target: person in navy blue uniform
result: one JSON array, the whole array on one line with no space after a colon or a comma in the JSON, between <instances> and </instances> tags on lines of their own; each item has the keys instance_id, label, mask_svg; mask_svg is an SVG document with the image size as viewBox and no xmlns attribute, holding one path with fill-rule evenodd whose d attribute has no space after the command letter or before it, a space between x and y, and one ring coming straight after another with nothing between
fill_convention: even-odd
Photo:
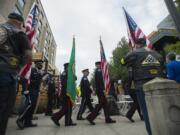
<instances>
[{"instance_id":1,"label":"person in navy blue uniform","mask_svg":"<svg viewBox=\"0 0 180 135\"><path fill-rule=\"evenodd\" d=\"M51 116L53 111L52 112L53 106L53 105L55 98L55 88L56 90L55 85L55 77L51 74L50 73L47 81L48 87L47 96L48 94L48 100L46 109L45 114L47 116Z\"/></svg>"},{"instance_id":2,"label":"person in navy blue uniform","mask_svg":"<svg viewBox=\"0 0 180 135\"><path fill-rule=\"evenodd\" d=\"M77 123L73 123L71 116L72 118L72 104L70 100L69 96L67 96L67 86L68 70L68 63L65 63L64 66L64 70L60 77L61 81L61 87L62 85L61 90L62 106L62 108L57 112L53 114L52 115L51 119L54 123L55 125L60 126L59 120L64 116L65 116L65 126L75 126L76 124Z\"/></svg>"},{"instance_id":3,"label":"person in navy blue uniform","mask_svg":"<svg viewBox=\"0 0 180 135\"><path fill-rule=\"evenodd\" d=\"M35 67L31 69L30 84L28 90L29 88L28 92L25 93L28 94L29 94L30 100L30 107L28 106L22 115L19 116L16 122L18 127L21 129L23 129L25 127L35 127L38 125L32 122L33 118L33 114L35 110L39 94L40 90L41 83L43 79L42 79L45 74L46 73L43 73L42 69L43 65L43 61L41 60L37 60L39 61L35 61Z\"/></svg>"},{"instance_id":4,"label":"person in navy blue uniform","mask_svg":"<svg viewBox=\"0 0 180 135\"><path fill-rule=\"evenodd\" d=\"M170 53L166 56L167 66L166 64L167 75L168 79L173 80L174 80L179 83L180 83L180 61L176 61L176 57L175 53Z\"/></svg>"},{"instance_id":5,"label":"person in navy blue uniform","mask_svg":"<svg viewBox=\"0 0 180 135\"><path fill-rule=\"evenodd\" d=\"M82 71L83 75L83 76L80 83L81 93L81 98L82 96L81 103L78 114L77 115L77 120L84 120L84 118L82 116L85 111L87 105L88 109L89 107L90 112L92 112L94 108L93 107L91 101L91 95L92 91L90 87L90 84L88 78L89 73L89 69L85 69Z\"/></svg>"},{"instance_id":6,"label":"person in navy blue uniform","mask_svg":"<svg viewBox=\"0 0 180 135\"><path fill-rule=\"evenodd\" d=\"M94 119L98 116L100 110L102 109L104 110L105 120L106 123L113 123L117 122L111 119L109 113L108 115L107 100L105 94L105 89L103 77L101 67L101 62L96 62L95 65L96 65L95 76L95 84L96 92L98 99L99 102L93 111L88 115L86 119L90 122L91 125L95 125Z\"/></svg>"}]
</instances>

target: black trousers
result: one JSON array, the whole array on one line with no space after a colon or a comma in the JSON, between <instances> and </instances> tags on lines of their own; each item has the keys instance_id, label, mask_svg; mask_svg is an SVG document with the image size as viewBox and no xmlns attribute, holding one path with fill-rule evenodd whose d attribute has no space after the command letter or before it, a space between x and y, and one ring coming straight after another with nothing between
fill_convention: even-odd
<instances>
[{"instance_id":1,"label":"black trousers","mask_svg":"<svg viewBox=\"0 0 180 135\"><path fill-rule=\"evenodd\" d=\"M26 106L28 107L25 111L21 117L21 120L22 118L25 122L25 125L32 124L33 115L35 110L38 98L39 94L40 93L31 93L30 91L30 98L31 102L30 106Z\"/></svg>"},{"instance_id":2,"label":"black trousers","mask_svg":"<svg viewBox=\"0 0 180 135\"><path fill-rule=\"evenodd\" d=\"M140 117L141 119L143 117L141 112L137 97L136 92L134 89L132 91L131 89L129 93L134 102L131 104L131 107L129 111L127 112L126 116L131 117L129 118L133 117L134 114L136 110L137 110Z\"/></svg>"},{"instance_id":3,"label":"black trousers","mask_svg":"<svg viewBox=\"0 0 180 135\"><path fill-rule=\"evenodd\" d=\"M64 115L65 117L65 125L69 125L73 123L71 118L72 116L72 104L69 97L68 96L64 96L63 99L62 104L62 108L57 112L52 115L52 118L53 116L56 120L60 120Z\"/></svg>"},{"instance_id":4,"label":"black trousers","mask_svg":"<svg viewBox=\"0 0 180 135\"><path fill-rule=\"evenodd\" d=\"M105 96L106 95L98 95L98 98L99 102L96 106L94 110L87 116L88 119L92 121L98 116L100 110L103 109L104 110L105 120L107 121L111 119L109 114L108 111L107 100Z\"/></svg>"},{"instance_id":5,"label":"black trousers","mask_svg":"<svg viewBox=\"0 0 180 135\"><path fill-rule=\"evenodd\" d=\"M94 109L92 104L91 101L90 97L84 97L86 96L82 97L81 103L77 116L77 118L83 117L82 116L85 111L86 107L86 105L89 109L91 113Z\"/></svg>"},{"instance_id":6,"label":"black trousers","mask_svg":"<svg viewBox=\"0 0 180 135\"><path fill-rule=\"evenodd\" d=\"M12 82L8 83L7 82L3 83L4 80L0 80L1 81L0 84L0 135L5 135L6 130L8 121L8 118L9 116L12 112L13 107L15 102L16 92L16 80L12 80Z\"/></svg>"},{"instance_id":7,"label":"black trousers","mask_svg":"<svg viewBox=\"0 0 180 135\"><path fill-rule=\"evenodd\" d=\"M48 100L45 114L48 115L48 114L52 114L53 102L54 101L53 94L55 93L49 92L48 95Z\"/></svg>"}]
</instances>

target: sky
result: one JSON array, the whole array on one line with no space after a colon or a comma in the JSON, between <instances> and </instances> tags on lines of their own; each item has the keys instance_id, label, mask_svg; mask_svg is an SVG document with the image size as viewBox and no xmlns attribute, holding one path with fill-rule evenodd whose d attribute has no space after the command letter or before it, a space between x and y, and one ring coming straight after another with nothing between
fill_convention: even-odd
<instances>
[{"instance_id":1,"label":"sky","mask_svg":"<svg viewBox=\"0 0 180 135\"><path fill-rule=\"evenodd\" d=\"M101 36L107 60L110 61L112 56L112 52L117 46L117 44L123 36L127 37L127 29L122 8L123 6L131 16L146 35L150 34L152 31L157 30L156 26L168 15L168 12L164 2L164 0L41 0L52 31L57 45L56 61L56 65L61 72L63 69L63 64L69 61L72 47L72 43L73 35L75 35L76 41L76 72L78 79L78 83L82 76L81 71L86 68L89 68L91 74L93 71L95 62L100 60L100 52L99 37Z\"/></svg>"}]
</instances>

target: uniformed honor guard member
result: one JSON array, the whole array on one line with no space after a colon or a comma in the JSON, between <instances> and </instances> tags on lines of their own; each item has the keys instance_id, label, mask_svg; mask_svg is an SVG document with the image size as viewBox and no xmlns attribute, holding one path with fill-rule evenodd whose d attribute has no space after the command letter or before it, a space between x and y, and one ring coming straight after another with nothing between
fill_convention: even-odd
<instances>
[{"instance_id":1,"label":"uniformed honor guard member","mask_svg":"<svg viewBox=\"0 0 180 135\"><path fill-rule=\"evenodd\" d=\"M103 108L105 117L105 122L108 123L113 123L117 122L111 119L109 113L108 115L107 100L105 96L105 90L104 92L105 88L103 78L101 67L101 62L96 62L95 65L96 65L95 76L95 84L96 92L98 99L99 102L93 111L87 116L87 120L89 121L91 125L95 125L94 121L93 123L94 119L98 116L100 110Z\"/></svg>"},{"instance_id":2,"label":"uniformed honor guard member","mask_svg":"<svg viewBox=\"0 0 180 135\"><path fill-rule=\"evenodd\" d=\"M78 114L77 115L77 120L84 120L84 118L82 116L85 111L87 105L88 109L89 107L90 112L92 112L94 108L93 107L91 101L91 97L92 89L91 91L90 84L88 78L89 73L89 69L84 69L83 71L82 69L83 76L80 83L81 93L81 98L82 96L81 103Z\"/></svg>"},{"instance_id":3,"label":"uniformed honor guard member","mask_svg":"<svg viewBox=\"0 0 180 135\"><path fill-rule=\"evenodd\" d=\"M133 71L133 78L135 86L137 96L140 107L142 111L143 115L145 121L146 129L149 135L152 135L149 119L146 104L145 100L145 96L142 85L156 77L162 77L163 75L163 60L162 56L153 50L150 49L146 47L146 40L143 38L139 38L136 44L137 49L127 54L127 56L123 59L121 61L122 64L126 64L127 68L131 67Z\"/></svg>"},{"instance_id":4,"label":"uniformed honor guard member","mask_svg":"<svg viewBox=\"0 0 180 135\"><path fill-rule=\"evenodd\" d=\"M55 98L55 88L56 90L55 85L55 79L53 75L51 74L49 74L48 80L47 84L48 82L48 93L47 91L48 96L48 100L46 109L45 114L47 116L51 116L53 111L52 112L53 106L53 105Z\"/></svg>"},{"instance_id":5,"label":"uniformed honor guard member","mask_svg":"<svg viewBox=\"0 0 180 135\"><path fill-rule=\"evenodd\" d=\"M67 86L68 70L68 63L65 63L64 66L64 70L60 77L61 81L61 95L60 95L62 99L62 108L57 112L52 115L51 120L53 121L55 125L60 126L59 120L65 115L65 126L75 126L76 124L75 122L74 124L71 118L72 114L72 104L69 97L67 95Z\"/></svg>"},{"instance_id":6,"label":"uniformed honor guard member","mask_svg":"<svg viewBox=\"0 0 180 135\"><path fill-rule=\"evenodd\" d=\"M31 69L31 74L30 79L31 77L30 83L31 81L29 88L30 103L31 103L30 107L26 108L26 109L22 115L20 116L19 117L16 122L19 128L22 129L25 127L36 127L37 125L32 122L33 116L33 114L35 110L39 94L40 90L40 87L42 79L45 74L45 73L42 72L43 62L42 60L38 60L40 61L35 61L35 67ZM26 94L28 94L27 92Z\"/></svg>"},{"instance_id":7,"label":"uniformed honor guard member","mask_svg":"<svg viewBox=\"0 0 180 135\"><path fill-rule=\"evenodd\" d=\"M24 20L22 16L16 13L10 13L8 16L8 20L5 24L0 24L0 135L5 135L6 127L7 127L8 117L12 111L15 102L16 90L17 75L20 69L23 66L27 63L31 62L32 56L32 52L30 48L30 44L28 38L24 32Z\"/></svg>"}]
</instances>

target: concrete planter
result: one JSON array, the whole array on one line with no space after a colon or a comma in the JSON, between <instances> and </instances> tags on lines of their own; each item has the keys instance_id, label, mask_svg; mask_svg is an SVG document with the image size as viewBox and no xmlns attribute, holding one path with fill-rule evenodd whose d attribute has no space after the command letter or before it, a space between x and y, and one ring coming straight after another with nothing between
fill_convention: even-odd
<instances>
[{"instance_id":1,"label":"concrete planter","mask_svg":"<svg viewBox=\"0 0 180 135\"><path fill-rule=\"evenodd\" d=\"M156 78L148 82L143 86L145 94L146 102L149 115L150 122L151 126L152 134L155 135L180 135L180 89L177 83L174 81L161 78Z\"/></svg>"}]
</instances>

